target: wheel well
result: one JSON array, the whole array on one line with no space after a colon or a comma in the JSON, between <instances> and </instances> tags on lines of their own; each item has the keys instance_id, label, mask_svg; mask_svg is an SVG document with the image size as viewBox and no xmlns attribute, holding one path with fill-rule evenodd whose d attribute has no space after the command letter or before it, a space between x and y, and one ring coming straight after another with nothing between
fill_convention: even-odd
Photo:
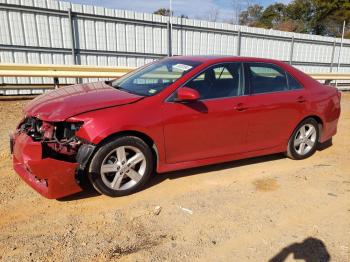
<instances>
[{"instance_id":1,"label":"wheel well","mask_svg":"<svg viewBox=\"0 0 350 262\"><path fill-rule=\"evenodd\" d=\"M306 118L312 118L316 120L318 124L319 124L323 126L323 122L321 118L319 116L313 115Z\"/></svg>"},{"instance_id":2,"label":"wheel well","mask_svg":"<svg viewBox=\"0 0 350 262\"><path fill-rule=\"evenodd\" d=\"M311 115L309 116L308 116L299 121L297 125L295 127L290 136L290 138L297 127L298 127L300 123L304 121L306 119L310 118L314 119L318 123L319 131L319 138L320 140L323 126L323 122L321 118L316 115Z\"/></svg>"},{"instance_id":3,"label":"wheel well","mask_svg":"<svg viewBox=\"0 0 350 262\"><path fill-rule=\"evenodd\" d=\"M115 139L122 136L132 136L137 137L144 141L150 148L154 157L155 164L157 164L158 158L158 150L156 145L152 139L147 135L141 132L132 130L127 130L129 131L123 131L112 134L102 140L98 145L99 146L104 144L113 139Z\"/></svg>"}]
</instances>

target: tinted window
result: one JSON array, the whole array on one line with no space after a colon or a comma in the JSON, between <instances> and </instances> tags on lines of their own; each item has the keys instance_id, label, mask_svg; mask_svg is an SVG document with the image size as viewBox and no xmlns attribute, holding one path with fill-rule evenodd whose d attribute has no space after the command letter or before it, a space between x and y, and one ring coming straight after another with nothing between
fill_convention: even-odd
<instances>
[{"instance_id":1,"label":"tinted window","mask_svg":"<svg viewBox=\"0 0 350 262\"><path fill-rule=\"evenodd\" d=\"M226 97L238 96L243 94L243 86L242 67L242 63L228 63L211 67L196 77L186 84L186 87L192 88L198 91L200 94L201 99L208 99Z\"/></svg>"},{"instance_id":2,"label":"tinted window","mask_svg":"<svg viewBox=\"0 0 350 262\"><path fill-rule=\"evenodd\" d=\"M302 87L302 85L293 77L288 73L286 73L288 78L288 83L289 89L293 90L297 89L301 89Z\"/></svg>"},{"instance_id":3,"label":"tinted window","mask_svg":"<svg viewBox=\"0 0 350 262\"><path fill-rule=\"evenodd\" d=\"M259 63L249 63L247 66L249 76L250 90L252 94L264 93L275 92L283 91L288 89L287 81L285 73L282 69L276 66L271 64Z\"/></svg>"}]
</instances>

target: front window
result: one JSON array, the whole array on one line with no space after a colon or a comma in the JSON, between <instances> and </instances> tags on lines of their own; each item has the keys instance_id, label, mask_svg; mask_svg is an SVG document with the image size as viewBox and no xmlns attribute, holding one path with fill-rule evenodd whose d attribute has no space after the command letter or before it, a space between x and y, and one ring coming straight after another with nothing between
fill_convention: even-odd
<instances>
[{"instance_id":1,"label":"front window","mask_svg":"<svg viewBox=\"0 0 350 262\"><path fill-rule=\"evenodd\" d=\"M124 77L119 78L111 83L112 86L127 92L144 96L150 96L154 95L158 93L173 83L187 73L196 67L200 64L200 62L177 59L165 59L151 64L135 72Z\"/></svg>"},{"instance_id":2,"label":"front window","mask_svg":"<svg viewBox=\"0 0 350 262\"><path fill-rule=\"evenodd\" d=\"M187 87L197 90L199 92L201 100L210 99L229 97L239 96L244 94L243 72L241 63L234 63L228 63L216 65L209 68L186 84L186 88Z\"/></svg>"}]
</instances>

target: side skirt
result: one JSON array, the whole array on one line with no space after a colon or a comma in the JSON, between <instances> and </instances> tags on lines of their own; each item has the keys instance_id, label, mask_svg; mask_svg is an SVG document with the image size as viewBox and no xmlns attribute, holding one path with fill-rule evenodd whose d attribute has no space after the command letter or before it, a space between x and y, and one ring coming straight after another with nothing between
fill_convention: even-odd
<instances>
[{"instance_id":1,"label":"side skirt","mask_svg":"<svg viewBox=\"0 0 350 262\"><path fill-rule=\"evenodd\" d=\"M167 163L163 164L159 163L157 170L158 173L163 173L178 170L190 168L202 166L227 162L254 157L284 152L286 149L286 145L281 145L276 147L255 151L246 152L237 154L227 155L216 157L196 160L176 163L169 164Z\"/></svg>"}]
</instances>

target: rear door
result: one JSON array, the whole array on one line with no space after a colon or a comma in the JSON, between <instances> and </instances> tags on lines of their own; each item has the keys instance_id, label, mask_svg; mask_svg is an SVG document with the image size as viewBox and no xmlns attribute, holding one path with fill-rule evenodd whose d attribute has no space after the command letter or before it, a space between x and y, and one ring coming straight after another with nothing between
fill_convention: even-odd
<instances>
[{"instance_id":1,"label":"rear door","mask_svg":"<svg viewBox=\"0 0 350 262\"><path fill-rule=\"evenodd\" d=\"M206 70L195 77L184 86L195 89L200 93L201 97L199 101L185 103L175 101L174 97L169 98L163 105L164 135L166 150L166 158L168 163L173 163L196 160L231 154L244 151L247 122L244 117L244 106L246 98L244 94L243 68L241 63L226 63L210 67Z\"/></svg>"},{"instance_id":2,"label":"rear door","mask_svg":"<svg viewBox=\"0 0 350 262\"><path fill-rule=\"evenodd\" d=\"M247 134L247 145L250 151L265 149L277 146L288 142L290 131L294 129L301 118L305 109L307 101L307 95L306 91L291 75L275 64L267 63L245 63L245 70L249 87L249 95L247 99L247 119L248 123Z\"/></svg>"}]
</instances>

